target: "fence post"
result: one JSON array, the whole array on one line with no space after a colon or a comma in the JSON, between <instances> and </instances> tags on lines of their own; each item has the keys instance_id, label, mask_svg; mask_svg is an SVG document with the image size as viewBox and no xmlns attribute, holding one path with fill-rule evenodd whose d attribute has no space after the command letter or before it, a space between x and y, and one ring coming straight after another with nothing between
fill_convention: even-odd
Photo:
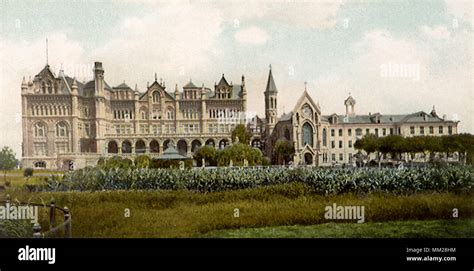
<instances>
[{"instance_id":1,"label":"fence post","mask_svg":"<svg viewBox=\"0 0 474 271\"><path fill-rule=\"evenodd\" d=\"M41 238L41 227L39 223L35 223L33 227L33 238Z\"/></svg>"},{"instance_id":2,"label":"fence post","mask_svg":"<svg viewBox=\"0 0 474 271\"><path fill-rule=\"evenodd\" d=\"M55 199L51 200L50 207L50 230L52 230L55 226L55 204L54 200Z\"/></svg>"},{"instance_id":3,"label":"fence post","mask_svg":"<svg viewBox=\"0 0 474 271\"><path fill-rule=\"evenodd\" d=\"M67 238L71 238L72 236L72 225L71 216L68 207L64 207L64 220L65 222L68 221L65 225L65 237Z\"/></svg>"}]
</instances>

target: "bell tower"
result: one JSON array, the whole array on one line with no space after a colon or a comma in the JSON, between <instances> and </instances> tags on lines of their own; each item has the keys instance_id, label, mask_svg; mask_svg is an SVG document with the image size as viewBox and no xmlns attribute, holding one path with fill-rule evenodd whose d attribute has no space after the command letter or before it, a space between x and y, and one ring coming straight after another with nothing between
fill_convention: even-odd
<instances>
[{"instance_id":1,"label":"bell tower","mask_svg":"<svg viewBox=\"0 0 474 271\"><path fill-rule=\"evenodd\" d=\"M265 99L265 106L266 126L266 130L267 136L271 134L276 124L277 120L277 96L278 92L272 73L272 68L270 64L269 70L269 74L266 89L264 93Z\"/></svg>"}]
</instances>

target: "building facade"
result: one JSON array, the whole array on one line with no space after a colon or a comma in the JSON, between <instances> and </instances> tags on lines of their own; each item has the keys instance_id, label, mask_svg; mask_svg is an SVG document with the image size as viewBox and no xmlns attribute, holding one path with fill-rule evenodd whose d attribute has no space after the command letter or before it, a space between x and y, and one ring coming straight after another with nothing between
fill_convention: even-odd
<instances>
[{"instance_id":1,"label":"building facade","mask_svg":"<svg viewBox=\"0 0 474 271\"><path fill-rule=\"evenodd\" d=\"M305 89L292 111L281 116L266 140L267 149L272 149L278 139L288 140L294 144L295 152L293 163L301 165L328 166L341 165L355 165L355 156L358 151L354 147L354 143L365 135L373 134L379 137L390 135L400 135L404 137L419 136L439 136L456 134L458 129L458 121L447 120L445 116L439 118L434 106L430 113L420 111L409 114L383 114L377 113L365 115L358 115L355 110L356 100L350 95L344 102L345 114L322 115L320 105L314 101ZM367 159L375 159L374 153Z\"/></svg>"},{"instance_id":2,"label":"building facade","mask_svg":"<svg viewBox=\"0 0 474 271\"><path fill-rule=\"evenodd\" d=\"M246 124L252 134L251 145L262 150L266 156L271 156L273 147L276 141L283 138L293 142L296 150L293 163L320 166L327 166L336 163L349 163L355 153L353 145L357 139L368 133L374 133L380 136L395 134L406 136L419 135L440 135L457 133L457 123L438 117L434 109L430 114L420 112L404 115L383 115L379 114L355 115L355 101L351 96L345 101L346 113L342 115L322 115L320 106L311 98L306 90L290 113L279 116L277 110L278 90L270 67L265 95L265 118L261 120L258 116L247 114L247 87L243 75L240 84L229 83L223 75L212 89L189 82L180 89L175 85L173 91L168 91L164 82L155 76L154 82L141 93L137 88L133 89L124 83L112 88L105 80L105 72L101 62L95 62L94 67L94 79L88 82L79 82L60 71L57 77L47 64L32 80L23 80L21 85L23 142L22 147L23 167L58 169L79 168L96 165L99 158L118 155L131 158L144 153L152 157L160 156L171 142L181 154L190 157L197 148L206 145L223 148L231 144L231 132L237 124Z\"/></svg>"},{"instance_id":3,"label":"building facade","mask_svg":"<svg viewBox=\"0 0 474 271\"><path fill-rule=\"evenodd\" d=\"M23 167L59 169L78 168L95 165L100 157L117 155L129 157L145 153L153 157L161 155L171 141L181 154L192 157L192 152L203 145L212 145L218 148L223 148L231 143L231 132L236 125L246 121L242 116L246 111L247 93L244 75L241 79L241 84L230 84L223 75L212 91L204 86L198 87L190 81L179 90L177 84L173 91L167 91L163 80L158 81L156 75L153 83L143 92L131 88L124 83L112 88L105 80L105 73L101 62L95 62L94 79L88 82L82 83L66 75L61 70L57 77L48 65L31 80L22 82L23 148ZM261 147L260 136L262 122L258 125L250 125L253 132L252 144L256 147Z\"/></svg>"}]
</instances>

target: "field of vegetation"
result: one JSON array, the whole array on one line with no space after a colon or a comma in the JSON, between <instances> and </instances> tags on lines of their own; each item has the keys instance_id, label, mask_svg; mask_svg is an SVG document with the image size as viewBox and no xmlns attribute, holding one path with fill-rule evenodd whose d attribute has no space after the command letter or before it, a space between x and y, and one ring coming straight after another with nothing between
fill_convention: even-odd
<instances>
[{"instance_id":1,"label":"field of vegetation","mask_svg":"<svg viewBox=\"0 0 474 271\"><path fill-rule=\"evenodd\" d=\"M325 195L350 193L367 193L380 192L398 194L410 194L424 191L453 192L471 191L474 186L474 168L470 166L459 167L449 166L451 167L398 169L388 168L383 169L375 168L335 169L331 168L310 168L300 167L296 168L276 167L224 168L183 170L175 169L115 169L87 168L68 173L61 177L54 176L49 178L44 185L39 185L36 190L43 191L92 191L115 190L177 190L182 189L201 192L211 192L224 191L292 183L303 184L316 194Z\"/></svg>"},{"instance_id":2,"label":"field of vegetation","mask_svg":"<svg viewBox=\"0 0 474 271\"><path fill-rule=\"evenodd\" d=\"M72 212L73 222L73 236L78 237L224 237L234 237L242 233L242 236L268 236L261 232L253 233L246 233L247 229L295 225L305 232L304 226L319 225L327 231L318 233L310 227L302 237L340 237L342 233L354 228L369 236L375 231L380 230L374 237L388 236L393 237L431 236L435 234L439 237L474 237L472 231L466 230L460 231L456 230L474 218L473 193L465 191L460 193L449 192L445 193L422 192L409 195L398 195L377 192L366 194L345 193L337 195L320 195L303 183L292 183L229 191L202 193L186 190L126 191L121 190L93 192L38 192L30 193L17 190L12 194L12 200L39 202L47 203L54 198L58 206L68 206ZM328 220L324 218L325 206L334 204L341 205L356 205L365 206L365 223L359 225L354 221L341 220L341 221ZM405 221L414 229L411 231L401 230L397 233L383 232L394 228L396 224L387 224L387 227L379 227L377 223L384 223L390 221ZM435 227L418 227L419 223L425 223L425 220L443 220ZM47 213L43 212L41 223L43 228L47 227ZM459 218L453 218L453 208L458 208ZM292 236L284 233L274 235L284 237ZM237 208L239 215L235 217ZM233 234L228 231L237 231Z\"/></svg>"}]
</instances>

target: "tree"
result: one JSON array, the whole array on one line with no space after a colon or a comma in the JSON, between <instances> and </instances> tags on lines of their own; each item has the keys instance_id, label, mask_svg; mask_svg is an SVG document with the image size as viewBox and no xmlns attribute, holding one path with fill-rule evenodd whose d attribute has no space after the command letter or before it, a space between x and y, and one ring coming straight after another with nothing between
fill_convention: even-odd
<instances>
[{"instance_id":1,"label":"tree","mask_svg":"<svg viewBox=\"0 0 474 271\"><path fill-rule=\"evenodd\" d=\"M409 153L410 155L410 161L414 160L417 153L422 153L426 147L425 141L424 137L419 136L415 136L413 137L409 137L404 139L404 146L405 152Z\"/></svg>"},{"instance_id":2,"label":"tree","mask_svg":"<svg viewBox=\"0 0 474 271\"><path fill-rule=\"evenodd\" d=\"M138 155L134 160L135 169L136 168L149 168L151 162L151 158L147 155Z\"/></svg>"},{"instance_id":3,"label":"tree","mask_svg":"<svg viewBox=\"0 0 474 271\"><path fill-rule=\"evenodd\" d=\"M431 136L427 136L423 137L424 142L423 145L423 151L425 154L426 157L429 153L430 155L430 160L433 160L436 153L442 151L442 139L441 137Z\"/></svg>"},{"instance_id":4,"label":"tree","mask_svg":"<svg viewBox=\"0 0 474 271\"><path fill-rule=\"evenodd\" d=\"M238 142L241 143L248 145L252 136L252 135L245 125L241 124L238 124L234 129L231 136L233 142L236 142L236 138L238 138Z\"/></svg>"},{"instance_id":5,"label":"tree","mask_svg":"<svg viewBox=\"0 0 474 271\"><path fill-rule=\"evenodd\" d=\"M218 156L217 161L218 166L228 166L231 160L235 166L244 166L244 160L247 160L249 166L253 166L258 164L262 162L262 154L259 150L257 151L252 147L246 144L239 143L235 143L231 145L218 152Z\"/></svg>"},{"instance_id":6,"label":"tree","mask_svg":"<svg viewBox=\"0 0 474 271\"><path fill-rule=\"evenodd\" d=\"M196 150L194 154L194 159L195 159L198 166L202 166L202 159L205 159L206 164L212 166L216 166L217 164L217 157L218 153L215 147L207 145L208 146L203 146Z\"/></svg>"},{"instance_id":7,"label":"tree","mask_svg":"<svg viewBox=\"0 0 474 271\"><path fill-rule=\"evenodd\" d=\"M446 153L446 159L448 159L449 155L450 154L459 150L462 148L460 142L452 135L448 135L450 136L445 136L441 137L441 147L442 151Z\"/></svg>"},{"instance_id":8,"label":"tree","mask_svg":"<svg viewBox=\"0 0 474 271\"><path fill-rule=\"evenodd\" d=\"M15 168L19 161L15 158L15 154L12 149L7 146L4 146L0 152L0 170L4 170L4 182L6 182L6 172Z\"/></svg>"},{"instance_id":9,"label":"tree","mask_svg":"<svg viewBox=\"0 0 474 271\"><path fill-rule=\"evenodd\" d=\"M360 150L364 150L369 158L370 160L370 154L378 150L378 143L379 145L378 137L373 134L367 134L369 135L365 135L362 139L357 140L354 145L354 148Z\"/></svg>"},{"instance_id":10,"label":"tree","mask_svg":"<svg viewBox=\"0 0 474 271\"><path fill-rule=\"evenodd\" d=\"M390 153L392 158L392 159L396 159L397 155L401 153L406 151L405 145L405 141L403 137L398 135L389 135L387 136L382 138L378 138L378 143L375 145L377 146L377 150L384 154Z\"/></svg>"},{"instance_id":11,"label":"tree","mask_svg":"<svg viewBox=\"0 0 474 271\"><path fill-rule=\"evenodd\" d=\"M472 155L474 151L474 135L469 134L465 133L466 134L459 134L450 136L452 140L456 142L454 145L457 150L456 150L459 154L461 163L465 165L468 160Z\"/></svg>"},{"instance_id":12,"label":"tree","mask_svg":"<svg viewBox=\"0 0 474 271\"><path fill-rule=\"evenodd\" d=\"M290 141L282 139L281 139L276 142L274 150L275 157L277 158L277 161L274 161L278 164L281 164L282 160L285 164L292 160L295 153L295 150L293 145Z\"/></svg>"}]
</instances>

